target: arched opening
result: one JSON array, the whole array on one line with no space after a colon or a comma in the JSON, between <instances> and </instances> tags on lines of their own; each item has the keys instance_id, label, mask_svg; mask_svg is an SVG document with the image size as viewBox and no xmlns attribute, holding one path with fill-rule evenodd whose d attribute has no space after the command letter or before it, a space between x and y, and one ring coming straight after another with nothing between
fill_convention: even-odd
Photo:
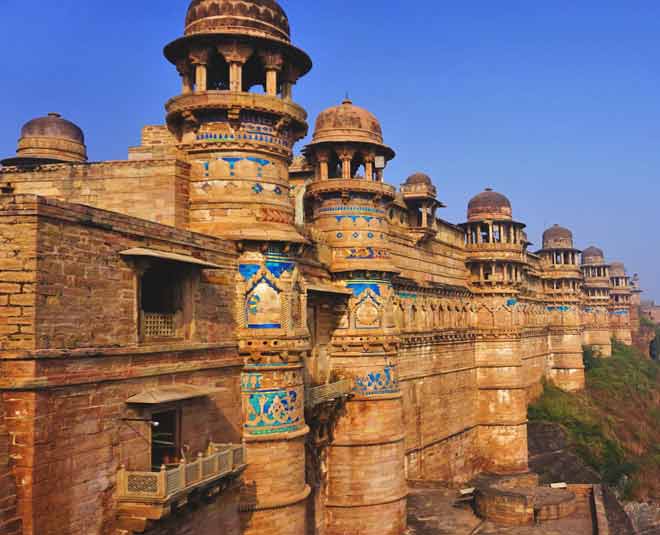
<instances>
[{"instance_id":1,"label":"arched opening","mask_svg":"<svg viewBox=\"0 0 660 535\"><path fill-rule=\"evenodd\" d=\"M366 175L364 158L361 153L357 152L352 159L351 164L351 177L360 179L365 178Z\"/></svg>"},{"instance_id":2,"label":"arched opening","mask_svg":"<svg viewBox=\"0 0 660 535\"><path fill-rule=\"evenodd\" d=\"M328 179L337 179L342 178L342 167L341 162L336 152L332 150L330 157L328 161Z\"/></svg>"},{"instance_id":3,"label":"arched opening","mask_svg":"<svg viewBox=\"0 0 660 535\"><path fill-rule=\"evenodd\" d=\"M229 90L229 66L222 55L216 54L211 57L208 65L207 84L207 90L212 91L224 91Z\"/></svg>"},{"instance_id":4,"label":"arched opening","mask_svg":"<svg viewBox=\"0 0 660 535\"><path fill-rule=\"evenodd\" d=\"M264 94L266 80L265 69L261 60L255 52L245 64L242 71L242 83L243 91Z\"/></svg>"}]
</instances>

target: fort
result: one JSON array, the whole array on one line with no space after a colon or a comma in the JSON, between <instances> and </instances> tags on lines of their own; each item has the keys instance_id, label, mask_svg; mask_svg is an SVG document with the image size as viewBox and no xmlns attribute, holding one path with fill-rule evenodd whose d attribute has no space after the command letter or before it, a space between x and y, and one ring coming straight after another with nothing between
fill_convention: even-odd
<instances>
[{"instance_id":1,"label":"fort","mask_svg":"<svg viewBox=\"0 0 660 535\"><path fill-rule=\"evenodd\" d=\"M514 479L528 475L527 405L540 395L544 379L570 392L584 388L583 345L605 358L611 354L611 338L631 345L639 320L639 292L621 262L610 262L600 248L579 249L570 230L555 224L545 232L536 251L506 195L487 189L469 200L465 220L453 224L439 217L443 204L431 177L416 171L398 189L387 183L387 163L395 157L375 116L347 99L317 116L312 141L294 158L294 145L308 134L308 115L294 100L295 87L313 67L310 57L292 43L287 15L274 0L193 0L186 15L184 35L166 46L165 55L181 77L181 92L166 103L165 125L144 126L141 146L129 148L127 161L89 162L82 129L55 113L31 120L22 129L16 154L1 161L0 184L0 535L149 534L300 535L398 535L405 532L409 483L428 480L461 485L484 473Z\"/></svg>"}]
</instances>

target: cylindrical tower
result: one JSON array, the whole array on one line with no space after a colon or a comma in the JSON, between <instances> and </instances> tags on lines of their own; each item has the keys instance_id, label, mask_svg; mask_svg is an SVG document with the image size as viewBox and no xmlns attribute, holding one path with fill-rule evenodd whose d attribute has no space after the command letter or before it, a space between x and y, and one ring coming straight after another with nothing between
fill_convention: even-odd
<instances>
[{"instance_id":1,"label":"cylindrical tower","mask_svg":"<svg viewBox=\"0 0 660 535\"><path fill-rule=\"evenodd\" d=\"M305 53L291 44L288 18L275 0L194 0L188 9L184 36L165 47L166 58L175 65L182 79L182 93L166 103L167 125L178 141L178 149L187 154L192 167L190 202L190 226L194 230L233 239L262 239L266 233L273 239L285 240L300 239L293 228L293 208L289 200L288 167L291 161L293 144L307 133L306 112L292 101L293 87L297 80L311 69L311 61Z\"/></svg>"},{"instance_id":2,"label":"cylindrical tower","mask_svg":"<svg viewBox=\"0 0 660 535\"><path fill-rule=\"evenodd\" d=\"M331 249L330 269L334 277L353 291L346 313L332 337L331 363L334 374L352 381L354 397L347 403L346 412L339 420L328 452L326 514L326 535L398 535L405 530L407 489L404 472L404 447L403 406L397 378L397 335L394 324L392 298L392 278L396 272L390 258L386 209L395 197L395 189L383 182L383 169L395 153L384 144L380 125L374 116L346 99L341 105L327 110L319 115L313 140L306 150L307 159L315 169L314 181L306 188L306 209L312 229Z\"/></svg>"},{"instance_id":3,"label":"cylindrical tower","mask_svg":"<svg viewBox=\"0 0 660 535\"><path fill-rule=\"evenodd\" d=\"M609 357L612 351L611 342L611 330L609 313L610 295L610 266L606 263L603 251L597 247L591 246L583 251L581 268L584 281L583 294L584 304L583 311L585 329L584 336L584 345L591 347L598 356Z\"/></svg>"},{"instance_id":4,"label":"cylindrical tower","mask_svg":"<svg viewBox=\"0 0 660 535\"><path fill-rule=\"evenodd\" d=\"M543 233L543 248L537 254L541 257L544 275L544 284L550 328L550 346L552 357L551 378L559 388L569 391L584 389L585 383L582 342L584 329L582 324L581 307L583 278L580 266L580 251L574 247L572 231L555 224Z\"/></svg>"},{"instance_id":5,"label":"cylindrical tower","mask_svg":"<svg viewBox=\"0 0 660 535\"><path fill-rule=\"evenodd\" d=\"M630 315L630 311L632 299L632 295L630 283L630 278L627 274L624 264L620 262L612 262L610 270L610 321L613 337L617 340L627 345L632 345L632 339Z\"/></svg>"},{"instance_id":6,"label":"cylindrical tower","mask_svg":"<svg viewBox=\"0 0 660 535\"><path fill-rule=\"evenodd\" d=\"M184 36L165 47L165 55L176 67L182 79L182 92L166 104L168 128L176 138L178 152L191 163L190 194L190 229L236 241L242 253L236 275L236 311L240 352L245 360L242 394L244 418L243 433L247 448L247 463L241 500L243 530L244 534L299 535L306 534L306 505L310 490L305 478L305 441L308 430L304 415L303 358L310 349L306 317L306 296L297 261L304 239L294 228L294 209L289 199L288 171L294 143L307 133L306 112L292 101L292 85L312 67L308 55L291 44L288 17L275 0L192 0L187 13Z\"/></svg>"},{"instance_id":7,"label":"cylindrical tower","mask_svg":"<svg viewBox=\"0 0 660 535\"><path fill-rule=\"evenodd\" d=\"M479 308L477 329L476 354L479 406L479 435L481 454L487 471L504 474L522 472L528 470L527 421L527 396L521 346L521 328L518 311L520 292L527 268L525 251L528 244L524 231L525 225L513 220L511 203L505 196L490 189L486 189L470 201L468 207L468 221L461 225L466 234L467 263L470 274L470 285Z\"/></svg>"}]
</instances>

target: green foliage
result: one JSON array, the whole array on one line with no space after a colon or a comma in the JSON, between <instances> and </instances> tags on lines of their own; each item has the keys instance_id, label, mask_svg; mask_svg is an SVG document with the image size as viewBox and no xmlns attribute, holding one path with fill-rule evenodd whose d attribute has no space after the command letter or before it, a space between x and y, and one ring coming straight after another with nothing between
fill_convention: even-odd
<instances>
[{"instance_id":1,"label":"green foliage","mask_svg":"<svg viewBox=\"0 0 660 535\"><path fill-rule=\"evenodd\" d=\"M584 349L587 389L582 393L566 393L550 383L544 384L544 393L540 399L529 407L529 420L554 422L561 425L567 430L575 452L589 465L599 472L604 482L618 487L624 496L632 496L640 491L640 476L648 475L648 471L660 473L660 449L656 434L660 428L660 408L657 404L660 394L660 365L645 358L634 349L614 341L612 358L600 358L589 348ZM632 450L639 452L640 445L648 450L641 456L637 456ZM635 447L630 447L630 441L635 442Z\"/></svg>"},{"instance_id":2,"label":"green foliage","mask_svg":"<svg viewBox=\"0 0 660 535\"><path fill-rule=\"evenodd\" d=\"M576 451L584 461L600 473L604 480L610 484L616 484L622 476L632 474L636 467L627 461L624 449L615 439L609 437L604 424L598 414L585 398L565 392L551 384L546 383L544 387L544 394L537 402L529 407L529 416L530 420L551 422L561 424L568 432Z\"/></svg>"}]
</instances>

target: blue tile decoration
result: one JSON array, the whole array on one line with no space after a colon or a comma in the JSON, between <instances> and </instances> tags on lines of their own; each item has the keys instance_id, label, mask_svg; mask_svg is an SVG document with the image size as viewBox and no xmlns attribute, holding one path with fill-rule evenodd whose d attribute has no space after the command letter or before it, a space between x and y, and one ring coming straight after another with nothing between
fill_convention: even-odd
<instances>
[{"instance_id":1,"label":"blue tile decoration","mask_svg":"<svg viewBox=\"0 0 660 535\"><path fill-rule=\"evenodd\" d=\"M266 262L267 269L275 276L278 280L284 272L293 272L295 268L295 263L288 261L278 261L270 260Z\"/></svg>"},{"instance_id":2,"label":"blue tile decoration","mask_svg":"<svg viewBox=\"0 0 660 535\"><path fill-rule=\"evenodd\" d=\"M267 435L295 431L303 425L303 401L301 393L292 389L244 390L246 416L245 431L252 435Z\"/></svg>"},{"instance_id":3,"label":"blue tile decoration","mask_svg":"<svg viewBox=\"0 0 660 535\"><path fill-rule=\"evenodd\" d=\"M260 389L263 379L263 375L259 373L242 373L242 390L251 390Z\"/></svg>"},{"instance_id":4,"label":"blue tile decoration","mask_svg":"<svg viewBox=\"0 0 660 535\"><path fill-rule=\"evenodd\" d=\"M245 158L229 157L225 157L221 159L228 163L231 171L234 171L235 169L236 164L244 159Z\"/></svg>"},{"instance_id":5,"label":"blue tile decoration","mask_svg":"<svg viewBox=\"0 0 660 535\"><path fill-rule=\"evenodd\" d=\"M394 394L399 393L399 384L397 379L395 366L386 366L381 370L372 371L363 376L359 376L355 378L355 385L353 389L356 394L363 396L370 396L386 394Z\"/></svg>"},{"instance_id":6,"label":"blue tile decoration","mask_svg":"<svg viewBox=\"0 0 660 535\"><path fill-rule=\"evenodd\" d=\"M505 304L509 307L515 306L518 302L518 300L514 298L510 299Z\"/></svg>"},{"instance_id":7,"label":"blue tile decoration","mask_svg":"<svg viewBox=\"0 0 660 535\"><path fill-rule=\"evenodd\" d=\"M282 189L278 186L276 186L273 191L277 195L281 195L282 193Z\"/></svg>"},{"instance_id":8,"label":"blue tile decoration","mask_svg":"<svg viewBox=\"0 0 660 535\"><path fill-rule=\"evenodd\" d=\"M352 290L355 297L359 297L361 294L367 290L372 290L376 296L381 296L381 291L379 283L373 282L367 281L369 282L351 282L347 284L347 288Z\"/></svg>"},{"instance_id":9,"label":"blue tile decoration","mask_svg":"<svg viewBox=\"0 0 660 535\"><path fill-rule=\"evenodd\" d=\"M336 237L339 239L343 239L344 236L343 233L339 232L336 235Z\"/></svg>"},{"instance_id":10,"label":"blue tile decoration","mask_svg":"<svg viewBox=\"0 0 660 535\"><path fill-rule=\"evenodd\" d=\"M269 280L264 276L255 284L246 297L245 308L245 315L248 329L281 329L281 309L280 290Z\"/></svg>"},{"instance_id":11,"label":"blue tile decoration","mask_svg":"<svg viewBox=\"0 0 660 535\"><path fill-rule=\"evenodd\" d=\"M570 307L565 305L563 306L548 306L547 309L548 312L566 312L570 311Z\"/></svg>"},{"instance_id":12,"label":"blue tile decoration","mask_svg":"<svg viewBox=\"0 0 660 535\"><path fill-rule=\"evenodd\" d=\"M240 264L239 267L239 272L246 281L250 280L260 269L260 265L256 264Z\"/></svg>"},{"instance_id":13,"label":"blue tile decoration","mask_svg":"<svg viewBox=\"0 0 660 535\"><path fill-rule=\"evenodd\" d=\"M258 194L262 193L264 189L262 185L258 183L256 183L252 188L253 191L257 194Z\"/></svg>"}]
</instances>

